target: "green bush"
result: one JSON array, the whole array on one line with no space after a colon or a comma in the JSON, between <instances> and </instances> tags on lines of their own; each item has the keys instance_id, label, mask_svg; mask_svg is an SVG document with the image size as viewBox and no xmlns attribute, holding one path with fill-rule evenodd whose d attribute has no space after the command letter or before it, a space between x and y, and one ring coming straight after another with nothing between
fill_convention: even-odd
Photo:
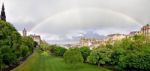
<instances>
[{"instance_id":1,"label":"green bush","mask_svg":"<svg viewBox=\"0 0 150 71\"><path fill-rule=\"evenodd\" d=\"M66 48L54 45L53 45L51 46L50 47L50 51L53 55L58 56L63 56L67 49Z\"/></svg>"},{"instance_id":2,"label":"green bush","mask_svg":"<svg viewBox=\"0 0 150 71\"><path fill-rule=\"evenodd\" d=\"M22 57L25 57L29 55L29 50L28 46L22 45L21 47L21 51Z\"/></svg>"},{"instance_id":3,"label":"green bush","mask_svg":"<svg viewBox=\"0 0 150 71\"><path fill-rule=\"evenodd\" d=\"M58 56L63 56L65 52L67 49L66 49L62 47L59 47L55 48L56 52L55 50L55 55Z\"/></svg>"},{"instance_id":4,"label":"green bush","mask_svg":"<svg viewBox=\"0 0 150 71\"><path fill-rule=\"evenodd\" d=\"M40 50L45 51L49 51L50 48L48 44L41 44L40 46Z\"/></svg>"}]
</instances>

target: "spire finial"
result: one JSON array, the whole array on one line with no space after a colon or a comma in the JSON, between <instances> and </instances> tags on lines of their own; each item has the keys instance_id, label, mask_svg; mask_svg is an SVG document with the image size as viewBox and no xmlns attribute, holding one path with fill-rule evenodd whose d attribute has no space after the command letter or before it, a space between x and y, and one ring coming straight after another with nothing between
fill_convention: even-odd
<instances>
[{"instance_id":1,"label":"spire finial","mask_svg":"<svg viewBox=\"0 0 150 71\"><path fill-rule=\"evenodd\" d=\"M3 1L2 6L2 10L5 10L4 3Z\"/></svg>"},{"instance_id":2,"label":"spire finial","mask_svg":"<svg viewBox=\"0 0 150 71\"><path fill-rule=\"evenodd\" d=\"M6 21L5 9L4 2L2 5L1 16L1 20Z\"/></svg>"}]
</instances>

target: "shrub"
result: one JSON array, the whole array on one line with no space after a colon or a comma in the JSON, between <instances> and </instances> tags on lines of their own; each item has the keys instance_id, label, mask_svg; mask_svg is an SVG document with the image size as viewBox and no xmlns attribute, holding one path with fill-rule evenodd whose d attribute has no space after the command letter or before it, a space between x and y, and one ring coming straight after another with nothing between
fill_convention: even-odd
<instances>
[{"instance_id":1,"label":"shrub","mask_svg":"<svg viewBox=\"0 0 150 71\"><path fill-rule=\"evenodd\" d=\"M28 56L29 52L29 50L28 46L22 45L21 47L21 51L22 57L24 57Z\"/></svg>"},{"instance_id":2,"label":"shrub","mask_svg":"<svg viewBox=\"0 0 150 71\"><path fill-rule=\"evenodd\" d=\"M40 47L41 50L44 51L49 51L50 48L48 44L41 44Z\"/></svg>"},{"instance_id":3,"label":"shrub","mask_svg":"<svg viewBox=\"0 0 150 71\"><path fill-rule=\"evenodd\" d=\"M54 45L52 45L51 47L50 45L50 50L53 55L58 56L63 56L67 49L66 48Z\"/></svg>"}]
</instances>

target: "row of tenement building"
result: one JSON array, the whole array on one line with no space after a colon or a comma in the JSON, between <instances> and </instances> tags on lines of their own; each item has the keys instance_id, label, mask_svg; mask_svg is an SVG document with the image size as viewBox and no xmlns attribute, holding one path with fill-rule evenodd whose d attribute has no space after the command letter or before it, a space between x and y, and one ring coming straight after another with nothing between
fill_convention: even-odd
<instances>
[{"instance_id":1,"label":"row of tenement building","mask_svg":"<svg viewBox=\"0 0 150 71\"><path fill-rule=\"evenodd\" d=\"M122 40L124 38L131 36L142 34L145 36L150 38L150 25L148 24L144 26L138 31L133 31L128 34L129 35L122 34L116 33L118 34L113 34L107 35L107 37L103 39L90 38L86 38L82 37L80 40L80 46L86 46L93 47L97 47L101 45L106 45L107 43L111 43L112 44L117 41Z\"/></svg>"}]
</instances>

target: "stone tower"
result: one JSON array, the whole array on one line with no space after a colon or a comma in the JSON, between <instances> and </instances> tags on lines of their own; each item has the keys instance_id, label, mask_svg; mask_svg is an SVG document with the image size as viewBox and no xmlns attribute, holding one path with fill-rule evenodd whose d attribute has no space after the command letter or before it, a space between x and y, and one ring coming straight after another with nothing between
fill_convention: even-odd
<instances>
[{"instance_id":1,"label":"stone tower","mask_svg":"<svg viewBox=\"0 0 150 71\"><path fill-rule=\"evenodd\" d=\"M6 21L5 9L4 4L3 2L2 6L1 15L1 20Z\"/></svg>"},{"instance_id":2,"label":"stone tower","mask_svg":"<svg viewBox=\"0 0 150 71\"><path fill-rule=\"evenodd\" d=\"M27 36L27 32L25 28L24 28L23 32L23 36Z\"/></svg>"}]
</instances>

